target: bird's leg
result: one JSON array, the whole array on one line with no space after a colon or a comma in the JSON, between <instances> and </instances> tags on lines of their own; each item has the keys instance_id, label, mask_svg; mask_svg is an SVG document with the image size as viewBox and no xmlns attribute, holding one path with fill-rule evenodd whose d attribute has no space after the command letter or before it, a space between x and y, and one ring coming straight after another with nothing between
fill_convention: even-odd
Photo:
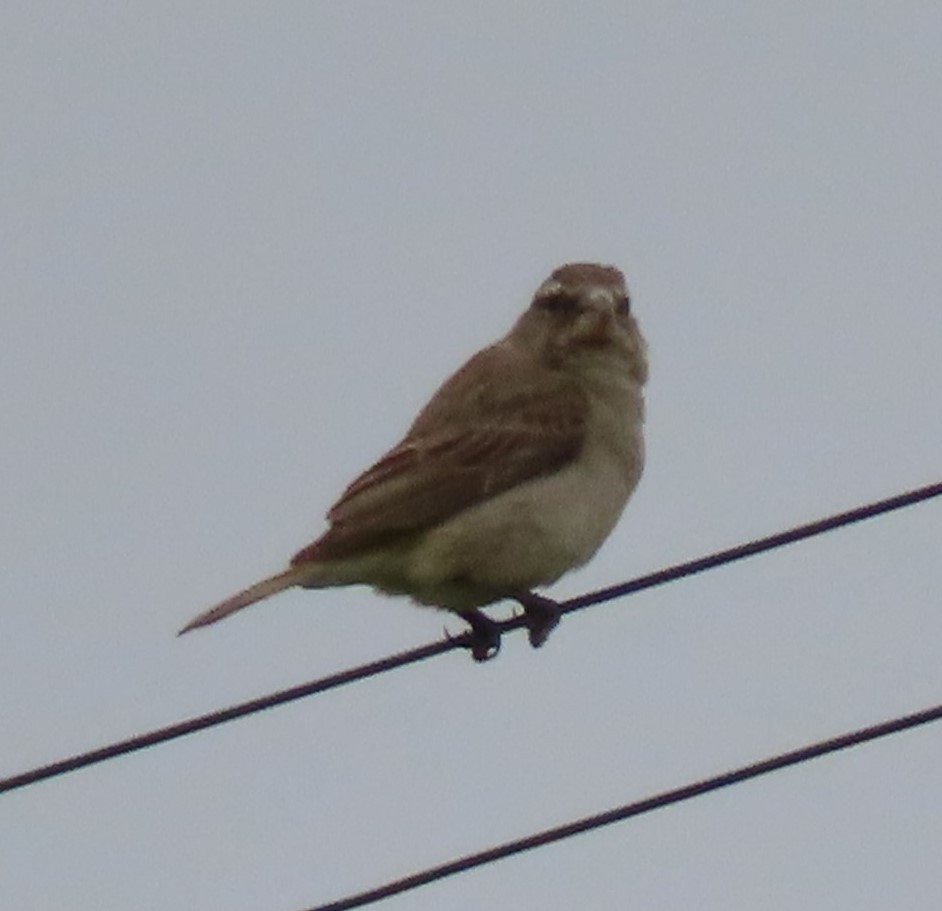
<instances>
[{"instance_id":1,"label":"bird's leg","mask_svg":"<svg viewBox=\"0 0 942 911\"><path fill-rule=\"evenodd\" d=\"M471 626L470 641L470 651L475 661L482 662L492 659L499 653L501 645L501 634L499 626L496 622L478 610L472 610L459 614Z\"/></svg>"},{"instance_id":2,"label":"bird's leg","mask_svg":"<svg viewBox=\"0 0 942 911\"><path fill-rule=\"evenodd\" d=\"M545 643L550 633L558 624L561 618L562 612L559 604L551 599L539 595L531 591L515 595L515 599L524 609L529 641L532 647L538 648Z\"/></svg>"}]
</instances>

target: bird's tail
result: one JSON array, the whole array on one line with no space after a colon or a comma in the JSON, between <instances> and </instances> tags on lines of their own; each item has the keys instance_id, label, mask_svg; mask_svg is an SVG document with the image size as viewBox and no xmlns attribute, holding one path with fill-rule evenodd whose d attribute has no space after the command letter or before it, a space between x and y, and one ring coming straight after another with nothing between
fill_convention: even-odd
<instances>
[{"instance_id":1,"label":"bird's tail","mask_svg":"<svg viewBox=\"0 0 942 911\"><path fill-rule=\"evenodd\" d=\"M212 624L240 610L283 590L309 581L311 576L311 565L293 566L287 570L259 582L218 604L195 617L178 632L179 636L196 628Z\"/></svg>"}]
</instances>

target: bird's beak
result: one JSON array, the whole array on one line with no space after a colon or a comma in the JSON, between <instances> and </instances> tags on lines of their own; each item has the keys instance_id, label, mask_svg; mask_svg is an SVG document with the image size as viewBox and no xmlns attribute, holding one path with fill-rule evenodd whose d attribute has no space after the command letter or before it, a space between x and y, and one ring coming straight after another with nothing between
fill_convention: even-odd
<instances>
[{"instance_id":1,"label":"bird's beak","mask_svg":"<svg viewBox=\"0 0 942 911\"><path fill-rule=\"evenodd\" d=\"M606 345L611 341L614 329L614 314L608 308L595 311L587 314L585 331L580 333L580 340L585 344L593 347Z\"/></svg>"}]
</instances>

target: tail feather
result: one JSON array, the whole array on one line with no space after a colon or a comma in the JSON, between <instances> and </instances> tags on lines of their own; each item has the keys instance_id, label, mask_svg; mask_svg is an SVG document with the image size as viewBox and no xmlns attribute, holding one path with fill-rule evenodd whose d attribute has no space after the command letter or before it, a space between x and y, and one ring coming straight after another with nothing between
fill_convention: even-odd
<instances>
[{"instance_id":1,"label":"tail feather","mask_svg":"<svg viewBox=\"0 0 942 911\"><path fill-rule=\"evenodd\" d=\"M198 615L181 629L177 635L182 635L194 629L214 623L248 606L286 589L303 583L311 577L311 566L298 565L255 584Z\"/></svg>"}]
</instances>

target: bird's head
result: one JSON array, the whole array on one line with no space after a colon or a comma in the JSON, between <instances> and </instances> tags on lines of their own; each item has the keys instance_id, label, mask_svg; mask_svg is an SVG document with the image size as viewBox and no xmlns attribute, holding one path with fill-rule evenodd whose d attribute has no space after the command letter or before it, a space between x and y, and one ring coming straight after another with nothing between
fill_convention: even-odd
<instances>
[{"instance_id":1,"label":"bird's head","mask_svg":"<svg viewBox=\"0 0 942 911\"><path fill-rule=\"evenodd\" d=\"M625 360L627 368L639 382L644 383L647 373L644 342L632 313L630 299L623 274L613 266L590 263L570 263L557 268L538 288L530 306L518 322L513 334L551 365L561 367L613 357Z\"/></svg>"}]
</instances>

